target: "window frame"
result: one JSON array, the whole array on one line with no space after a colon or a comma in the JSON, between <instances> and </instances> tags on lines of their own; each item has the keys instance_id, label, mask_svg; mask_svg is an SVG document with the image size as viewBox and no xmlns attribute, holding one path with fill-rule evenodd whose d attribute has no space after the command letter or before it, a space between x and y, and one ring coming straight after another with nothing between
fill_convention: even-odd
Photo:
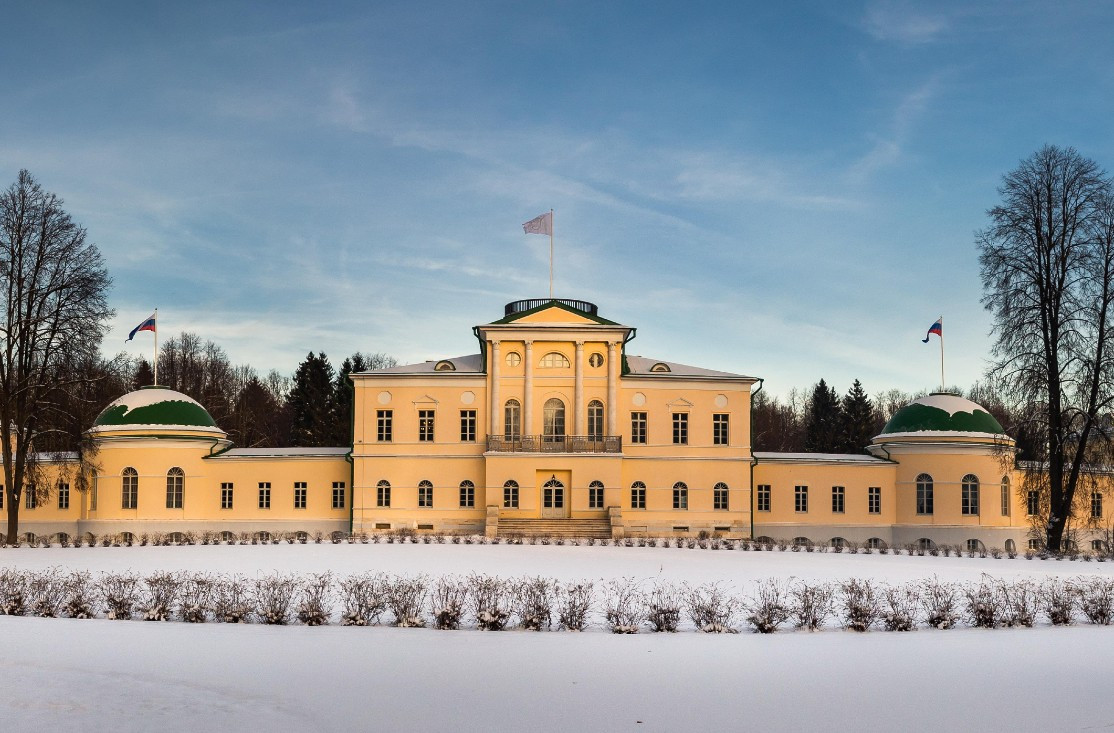
<instances>
[{"instance_id":1,"label":"window frame","mask_svg":"<svg viewBox=\"0 0 1114 733\"><path fill-rule=\"evenodd\" d=\"M846 488L843 486L832 486L832 513L841 514L846 513Z\"/></svg>"},{"instance_id":2,"label":"window frame","mask_svg":"<svg viewBox=\"0 0 1114 733\"><path fill-rule=\"evenodd\" d=\"M926 473L921 473L915 478L916 504L916 514L920 516L930 516L934 515L934 480L932 476Z\"/></svg>"},{"instance_id":3,"label":"window frame","mask_svg":"<svg viewBox=\"0 0 1114 733\"><path fill-rule=\"evenodd\" d=\"M517 481L509 480L503 484L504 497L503 502L503 508L514 509L520 508L520 487Z\"/></svg>"},{"instance_id":4,"label":"window frame","mask_svg":"<svg viewBox=\"0 0 1114 733\"><path fill-rule=\"evenodd\" d=\"M376 439L377 442L393 442L393 409L379 409L376 413L376 424L377 428Z\"/></svg>"},{"instance_id":5,"label":"window frame","mask_svg":"<svg viewBox=\"0 0 1114 733\"><path fill-rule=\"evenodd\" d=\"M435 429L436 409L418 409L418 442L435 442Z\"/></svg>"},{"instance_id":6,"label":"window frame","mask_svg":"<svg viewBox=\"0 0 1114 733\"><path fill-rule=\"evenodd\" d=\"M794 490L794 507L795 513L808 513L808 485L795 485Z\"/></svg>"},{"instance_id":7,"label":"window frame","mask_svg":"<svg viewBox=\"0 0 1114 733\"><path fill-rule=\"evenodd\" d=\"M564 440L567 434L565 417L566 413L565 403L560 399L555 397L547 399L543 406L543 442L559 442Z\"/></svg>"},{"instance_id":8,"label":"window frame","mask_svg":"<svg viewBox=\"0 0 1114 733\"><path fill-rule=\"evenodd\" d=\"M713 429L713 445L718 445L725 446L730 444L729 413L714 413L712 425Z\"/></svg>"},{"instance_id":9,"label":"window frame","mask_svg":"<svg viewBox=\"0 0 1114 733\"><path fill-rule=\"evenodd\" d=\"M474 508L476 492L475 485L471 480L462 480L459 485L459 490L460 508Z\"/></svg>"},{"instance_id":10,"label":"window frame","mask_svg":"<svg viewBox=\"0 0 1114 733\"><path fill-rule=\"evenodd\" d=\"M308 487L307 482L295 481L293 487L294 494L293 501L293 509L306 509L308 501Z\"/></svg>"},{"instance_id":11,"label":"window frame","mask_svg":"<svg viewBox=\"0 0 1114 733\"><path fill-rule=\"evenodd\" d=\"M600 509L604 508L605 493L605 485L600 481L594 480L589 484L588 491L588 509Z\"/></svg>"},{"instance_id":12,"label":"window frame","mask_svg":"<svg viewBox=\"0 0 1114 733\"><path fill-rule=\"evenodd\" d=\"M183 470L176 466L171 468L167 472L167 485L166 508L174 510L180 510L184 508L184 496L185 474Z\"/></svg>"},{"instance_id":13,"label":"window frame","mask_svg":"<svg viewBox=\"0 0 1114 733\"><path fill-rule=\"evenodd\" d=\"M977 476L973 474L965 474L961 481L961 516L979 516L980 510L980 483Z\"/></svg>"},{"instance_id":14,"label":"window frame","mask_svg":"<svg viewBox=\"0 0 1114 733\"><path fill-rule=\"evenodd\" d=\"M688 445L689 441L689 434L688 430L689 422L689 413L685 412L672 412L673 436L673 445Z\"/></svg>"},{"instance_id":15,"label":"window frame","mask_svg":"<svg viewBox=\"0 0 1114 733\"><path fill-rule=\"evenodd\" d=\"M587 427L588 433L587 437L591 440L602 440L604 436L604 406L602 401L594 399L589 402L587 406Z\"/></svg>"},{"instance_id":16,"label":"window frame","mask_svg":"<svg viewBox=\"0 0 1114 733\"><path fill-rule=\"evenodd\" d=\"M477 409L460 409L460 438L461 442L476 442L477 414Z\"/></svg>"},{"instance_id":17,"label":"window frame","mask_svg":"<svg viewBox=\"0 0 1114 733\"><path fill-rule=\"evenodd\" d=\"M1000 482L1001 500L1001 514L1004 518L1010 516L1011 510L1011 486L1008 476L1004 476Z\"/></svg>"},{"instance_id":18,"label":"window frame","mask_svg":"<svg viewBox=\"0 0 1114 733\"><path fill-rule=\"evenodd\" d=\"M380 508L391 508L391 485L389 481L382 479L376 483L376 506Z\"/></svg>"},{"instance_id":19,"label":"window frame","mask_svg":"<svg viewBox=\"0 0 1114 733\"><path fill-rule=\"evenodd\" d=\"M713 487L713 510L720 511L729 511L730 503L730 490L728 485L724 482L717 482Z\"/></svg>"},{"instance_id":20,"label":"window frame","mask_svg":"<svg viewBox=\"0 0 1114 733\"><path fill-rule=\"evenodd\" d=\"M418 508L433 508L433 503L434 487L429 480L421 480L417 487Z\"/></svg>"},{"instance_id":21,"label":"window frame","mask_svg":"<svg viewBox=\"0 0 1114 733\"><path fill-rule=\"evenodd\" d=\"M687 510L689 502L689 494L687 485L683 482L676 482L673 486L673 510Z\"/></svg>"},{"instance_id":22,"label":"window frame","mask_svg":"<svg viewBox=\"0 0 1114 733\"><path fill-rule=\"evenodd\" d=\"M57 489L58 495L58 510L68 510L70 506L70 484L67 482L59 481Z\"/></svg>"},{"instance_id":23,"label":"window frame","mask_svg":"<svg viewBox=\"0 0 1114 733\"><path fill-rule=\"evenodd\" d=\"M221 482L220 491L220 506L221 510L232 510L234 507L234 482Z\"/></svg>"},{"instance_id":24,"label":"window frame","mask_svg":"<svg viewBox=\"0 0 1114 733\"><path fill-rule=\"evenodd\" d=\"M767 484L758 484L756 494L756 511L763 512L770 512L772 504L772 492L771 485Z\"/></svg>"},{"instance_id":25,"label":"window frame","mask_svg":"<svg viewBox=\"0 0 1114 733\"><path fill-rule=\"evenodd\" d=\"M631 411L631 443L644 445L647 444L647 411Z\"/></svg>"},{"instance_id":26,"label":"window frame","mask_svg":"<svg viewBox=\"0 0 1114 733\"><path fill-rule=\"evenodd\" d=\"M636 481L632 483L630 490L630 499L631 509L646 510L646 484L640 481Z\"/></svg>"},{"instance_id":27,"label":"window frame","mask_svg":"<svg viewBox=\"0 0 1114 733\"><path fill-rule=\"evenodd\" d=\"M873 486L868 488L868 514L881 514L881 487Z\"/></svg>"},{"instance_id":28,"label":"window frame","mask_svg":"<svg viewBox=\"0 0 1114 733\"><path fill-rule=\"evenodd\" d=\"M516 398L510 398L504 404L504 417L503 434L504 440L519 440L522 434L522 421L521 404Z\"/></svg>"},{"instance_id":29,"label":"window frame","mask_svg":"<svg viewBox=\"0 0 1114 733\"><path fill-rule=\"evenodd\" d=\"M121 508L124 510L136 510L138 502L138 473L135 468L130 466L124 468L121 474L122 483L121 490Z\"/></svg>"},{"instance_id":30,"label":"window frame","mask_svg":"<svg viewBox=\"0 0 1114 733\"><path fill-rule=\"evenodd\" d=\"M344 482L332 482L332 509L342 509L346 508L346 486Z\"/></svg>"},{"instance_id":31,"label":"window frame","mask_svg":"<svg viewBox=\"0 0 1114 733\"><path fill-rule=\"evenodd\" d=\"M259 482L258 489L258 504L257 508L263 510L269 510L271 507L271 482Z\"/></svg>"},{"instance_id":32,"label":"window frame","mask_svg":"<svg viewBox=\"0 0 1114 733\"><path fill-rule=\"evenodd\" d=\"M1103 517L1103 496L1101 492L1093 490L1091 498L1091 518L1100 519Z\"/></svg>"},{"instance_id":33,"label":"window frame","mask_svg":"<svg viewBox=\"0 0 1114 733\"><path fill-rule=\"evenodd\" d=\"M539 368L548 369L571 368L571 362L567 356L560 352L556 351L550 351L542 356L538 364Z\"/></svg>"},{"instance_id":34,"label":"window frame","mask_svg":"<svg viewBox=\"0 0 1114 733\"><path fill-rule=\"evenodd\" d=\"M1026 501L1026 506L1027 516L1038 516L1040 512L1040 498L1039 491L1034 489L1027 490Z\"/></svg>"}]
</instances>

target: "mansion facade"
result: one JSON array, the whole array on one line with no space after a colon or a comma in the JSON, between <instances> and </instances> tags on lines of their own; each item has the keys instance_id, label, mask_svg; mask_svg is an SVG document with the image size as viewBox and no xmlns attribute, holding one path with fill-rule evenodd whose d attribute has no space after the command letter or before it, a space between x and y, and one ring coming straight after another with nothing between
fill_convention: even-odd
<instances>
[{"instance_id":1,"label":"mansion facade","mask_svg":"<svg viewBox=\"0 0 1114 733\"><path fill-rule=\"evenodd\" d=\"M106 408L88 431L96 450L79 464L77 456L54 457L40 473L53 487L42 500L29 492L20 513L20 533L67 535L172 532L463 532L495 535L569 533L603 537L713 533L734 537L769 537L826 544L850 541L891 546L917 542L1016 547L1027 541L1033 507L1020 496L1011 440L983 407L952 394L931 394L900 409L862 455L768 453L751 451L750 400L761 379L632 354L635 329L603 318L594 304L564 298L507 303L503 318L473 328L479 353L351 374L354 395L352 444L333 448L237 448L193 398L163 387L147 387L124 395ZM92 472L89 491L71 491L77 470Z\"/></svg>"}]
</instances>

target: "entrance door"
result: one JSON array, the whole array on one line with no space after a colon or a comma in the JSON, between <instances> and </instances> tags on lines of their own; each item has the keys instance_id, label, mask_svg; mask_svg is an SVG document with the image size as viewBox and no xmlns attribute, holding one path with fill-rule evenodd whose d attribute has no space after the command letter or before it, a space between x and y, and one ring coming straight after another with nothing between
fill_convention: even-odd
<instances>
[{"instance_id":1,"label":"entrance door","mask_svg":"<svg viewBox=\"0 0 1114 733\"><path fill-rule=\"evenodd\" d=\"M566 489L563 483L553 476L542 485L541 518L562 518L567 516L566 506L567 502Z\"/></svg>"}]
</instances>

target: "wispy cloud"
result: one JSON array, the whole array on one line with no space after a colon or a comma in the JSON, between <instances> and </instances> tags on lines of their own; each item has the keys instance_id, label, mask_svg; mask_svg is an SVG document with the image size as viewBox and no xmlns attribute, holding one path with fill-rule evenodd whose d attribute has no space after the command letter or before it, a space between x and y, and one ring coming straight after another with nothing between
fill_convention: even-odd
<instances>
[{"instance_id":1,"label":"wispy cloud","mask_svg":"<svg viewBox=\"0 0 1114 733\"><path fill-rule=\"evenodd\" d=\"M880 170L899 163L905 154L905 149L918 124L940 92L944 74L936 74L910 92L902 96L881 130L873 134L873 144L869 151L851 164L848 169L847 178L851 183L863 183Z\"/></svg>"},{"instance_id":2,"label":"wispy cloud","mask_svg":"<svg viewBox=\"0 0 1114 733\"><path fill-rule=\"evenodd\" d=\"M906 44L922 44L934 41L950 29L949 19L939 12L926 12L910 3L899 0L877 0L868 7L862 21L863 26L867 33L878 40Z\"/></svg>"}]
</instances>

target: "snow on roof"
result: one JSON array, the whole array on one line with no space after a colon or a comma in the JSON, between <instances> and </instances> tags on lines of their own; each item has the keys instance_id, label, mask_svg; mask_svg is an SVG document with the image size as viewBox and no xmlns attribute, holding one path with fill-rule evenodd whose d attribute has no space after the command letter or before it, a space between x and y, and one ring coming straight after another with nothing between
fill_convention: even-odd
<instances>
[{"instance_id":1,"label":"snow on roof","mask_svg":"<svg viewBox=\"0 0 1114 733\"><path fill-rule=\"evenodd\" d=\"M893 462L866 454L801 453L775 452L756 452L752 453L759 462L790 462L823 463L872 464L886 465Z\"/></svg>"},{"instance_id":2,"label":"snow on roof","mask_svg":"<svg viewBox=\"0 0 1114 733\"><path fill-rule=\"evenodd\" d=\"M347 447L285 447L283 448L234 448L211 457L217 459L251 458L264 457L344 457L351 449Z\"/></svg>"},{"instance_id":3,"label":"snow on roof","mask_svg":"<svg viewBox=\"0 0 1114 733\"><path fill-rule=\"evenodd\" d=\"M481 354L471 354L447 359L433 360L415 364L402 365L356 373L359 374L376 375L387 374L436 374L483 373L483 360ZM443 362L451 362L455 369L451 370L438 370L434 367Z\"/></svg>"},{"instance_id":4,"label":"snow on roof","mask_svg":"<svg viewBox=\"0 0 1114 733\"><path fill-rule=\"evenodd\" d=\"M699 377L722 378L751 378L744 375L702 368L664 360L632 355L627 355L626 360L629 370L629 375L663 377ZM654 369L655 365L664 364L668 371Z\"/></svg>"}]
</instances>

